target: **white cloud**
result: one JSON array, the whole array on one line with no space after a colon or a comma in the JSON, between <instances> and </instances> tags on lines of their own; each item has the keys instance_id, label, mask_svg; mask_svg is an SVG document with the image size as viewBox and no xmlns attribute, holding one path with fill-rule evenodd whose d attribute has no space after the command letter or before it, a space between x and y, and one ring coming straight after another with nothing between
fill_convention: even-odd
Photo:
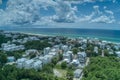
<instances>
[{"instance_id":1,"label":"white cloud","mask_svg":"<svg viewBox=\"0 0 120 80\"><path fill-rule=\"evenodd\" d=\"M102 13L103 12L99 10L99 6L98 5L94 5L96 6L93 6L94 11L95 9L95 14L97 15L101 15Z\"/></svg>"},{"instance_id":2,"label":"white cloud","mask_svg":"<svg viewBox=\"0 0 120 80\"><path fill-rule=\"evenodd\" d=\"M79 19L75 12L78 11L76 6L71 6L72 3L79 4L76 2L82 3L80 4L85 3L92 3L98 1L102 2L105 0L80 0L76 1L70 0L72 1L62 0L8 0L7 7L5 10L0 10L0 16L1 22L0 20L0 25L9 24L46 24L51 22L55 23L53 22L61 22L65 23L64 22L68 23L75 22L80 22L78 21L83 22L83 21L92 22L102 22L109 23L114 22L114 15L113 17L114 13L112 11L108 10L107 11L105 6L104 8L105 10L106 11L101 11L99 10L99 6L97 5L93 6L94 10L94 12L93 12L89 15L85 15L81 18ZM42 8L46 10L49 8L47 7L51 7L55 10L55 14L50 16L41 16L40 8L41 10ZM106 15L104 15L104 13L105 12L105 14L108 14ZM111 0L114 1L116 0ZM105 19L103 20L100 19ZM109 21L110 20L112 21Z\"/></svg>"},{"instance_id":3,"label":"white cloud","mask_svg":"<svg viewBox=\"0 0 120 80\"><path fill-rule=\"evenodd\" d=\"M99 10L99 6L95 5L96 6L93 6L94 11L89 15L86 15L82 18L79 20L85 22L86 21L92 23L114 23L115 21L114 14L111 10L107 10L105 6L103 11L101 11Z\"/></svg>"},{"instance_id":4,"label":"white cloud","mask_svg":"<svg viewBox=\"0 0 120 80\"><path fill-rule=\"evenodd\" d=\"M0 22L3 24L25 24L29 23L27 24L32 24L36 22L38 22L42 20L43 20L43 18L42 18L43 16L40 16L41 12L40 11L41 8L44 8L46 11L49 6L53 8L55 11L56 12L55 15L51 16L49 16L51 20L48 21L51 21L52 20L56 22L75 22L75 21L77 17L75 13L76 10L77 12L77 8L76 6L72 7L71 5L72 4L63 0L54 0L56 1L50 0L9 0L7 4L7 6L6 10L5 10L1 12L0 13L0 18L5 18ZM44 17L45 19L44 18L45 21L49 18Z\"/></svg>"},{"instance_id":5,"label":"white cloud","mask_svg":"<svg viewBox=\"0 0 120 80\"><path fill-rule=\"evenodd\" d=\"M114 4L116 1L116 0L112 0Z\"/></svg>"},{"instance_id":6,"label":"white cloud","mask_svg":"<svg viewBox=\"0 0 120 80\"><path fill-rule=\"evenodd\" d=\"M70 3L69 2L65 2L62 0L58 0L56 1L57 5L55 7L56 15L54 15L53 20L57 22L75 22L75 21L77 17L76 18L75 11L78 9L76 7L72 7Z\"/></svg>"},{"instance_id":7,"label":"white cloud","mask_svg":"<svg viewBox=\"0 0 120 80\"><path fill-rule=\"evenodd\" d=\"M89 15L86 15L78 20L81 22L86 22L87 20L87 22L91 20L95 14L94 11L93 13Z\"/></svg>"},{"instance_id":8,"label":"white cloud","mask_svg":"<svg viewBox=\"0 0 120 80\"><path fill-rule=\"evenodd\" d=\"M112 18L104 15L101 16L92 20L91 21L91 22L104 23L112 23L116 21L114 19L110 19Z\"/></svg>"},{"instance_id":9,"label":"white cloud","mask_svg":"<svg viewBox=\"0 0 120 80\"><path fill-rule=\"evenodd\" d=\"M102 7L105 9L107 9L107 6Z\"/></svg>"},{"instance_id":10,"label":"white cloud","mask_svg":"<svg viewBox=\"0 0 120 80\"><path fill-rule=\"evenodd\" d=\"M111 15L115 15L114 14L113 12L109 10L105 10L105 12Z\"/></svg>"}]
</instances>

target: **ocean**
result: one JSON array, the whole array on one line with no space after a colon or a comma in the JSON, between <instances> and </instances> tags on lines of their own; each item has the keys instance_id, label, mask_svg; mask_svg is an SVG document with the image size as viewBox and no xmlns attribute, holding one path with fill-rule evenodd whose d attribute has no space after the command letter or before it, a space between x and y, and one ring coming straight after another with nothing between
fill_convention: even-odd
<instances>
[{"instance_id":1,"label":"ocean","mask_svg":"<svg viewBox=\"0 0 120 80\"><path fill-rule=\"evenodd\" d=\"M41 28L27 27L0 27L0 30L11 31L20 32L29 33L40 34L54 36L64 36L74 38L81 37L85 37L98 38L98 39L110 41L115 42L120 42L120 30L111 30L97 29L87 29L73 28Z\"/></svg>"}]
</instances>

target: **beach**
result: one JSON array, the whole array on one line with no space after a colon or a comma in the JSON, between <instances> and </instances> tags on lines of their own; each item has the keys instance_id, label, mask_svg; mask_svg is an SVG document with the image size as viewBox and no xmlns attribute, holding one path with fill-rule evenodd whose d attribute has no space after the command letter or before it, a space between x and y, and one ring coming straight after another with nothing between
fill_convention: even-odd
<instances>
[{"instance_id":1,"label":"beach","mask_svg":"<svg viewBox=\"0 0 120 80\"><path fill-rule=\"evenodd\" d=\"M73 38L84 37L84 38L88 37L93 38L97 38L101 40L104 40L114 42L118 42L119 44L120 40L120 30L106 30L92 29L84 29L76 28L78 29L74 28L35 28L31 27L33 28L23 27L12 27L8 28L4 27L0 27L0 30L8 31L13 32L17 32L27 34L33 35L48 36L63 36Z\"/></svg>"}]
</instances>

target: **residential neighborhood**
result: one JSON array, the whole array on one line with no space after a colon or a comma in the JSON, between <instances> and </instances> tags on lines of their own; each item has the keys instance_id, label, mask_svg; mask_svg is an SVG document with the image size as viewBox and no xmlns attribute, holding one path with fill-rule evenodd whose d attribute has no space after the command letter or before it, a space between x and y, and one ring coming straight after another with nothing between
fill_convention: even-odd
<instances>
[{"instance_id":1,"label":"residential neighborhood","mask_svg":"<svg viewBox=\"0 0 120 80\"><path fill-rule=\"evenodd\" d=\"M100 40L95 38L85 38L81 37L74 39L76 38L69 38L58 36L52 37L54 36L45 36L31 35L20 33L2 32L1 31L0 35L4 35L6 38L10 38L11 39L5 42L7 43L1 43L1 47L0 50L6 54L8 55L6 65L14 65L17 67L15 68L24 69L34 69L37 71L41 70L48 64L53 63L55 67L53 67L54 75L58 77L64 77L64 73L60 72L61 71L63 67L63 71L64 72L68 71L64 69L65 68L70 68L73 73L73 79L76 80L81 80L84 74L84 68L87 66L89 66L90 60L89 58L92 56L96 56L98 55L102 57L104 57L108 55L116 55L116 57L120 58L120 43L116 43L105 41ZM18 51L20 53L17 53L22 55L19 57L14 56ZM48 46L42 44L42 41L44 44L44 41L47 41ZM13 51L14 55L11 54ZM44 47L42 48L38 46L40 46ZM61 68L57 68L60 66L61 66ZM31 43L34 42L35 40L35 43ZM40 44L40 45L37 44L41 43ZM37 45L38 47L36 48ZM58 75L55 74L57 73ZM92 50L92 54L91 52ZM23 52L20 52L21 51Z\"/></svg>"}]
</instances>

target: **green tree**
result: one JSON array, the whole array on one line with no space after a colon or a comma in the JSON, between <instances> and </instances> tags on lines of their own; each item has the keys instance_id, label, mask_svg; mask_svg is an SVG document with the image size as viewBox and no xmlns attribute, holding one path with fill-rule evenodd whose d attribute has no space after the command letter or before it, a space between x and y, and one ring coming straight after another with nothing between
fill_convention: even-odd
<instances>
[{"instance_id":1,"label":"green tree","mask_svg":"<svg viewBox=\"0 0 120 80\"><path fill-rule=\"evenodd\" d=\"M70 70L68 70L66 75L67 79L68 80L73 80L73 78L74 76L72 71Z\"/></svg>"},{"instance_id":2,"label":"green tree","mask_svg":"<svg viewBox=\"0 0 120 80\"><path fill-rule=\"evenodd\" d=\"M54 57L52 60L52 62L55 66L59 60L59 58L58 57Z\"/></svg>"},{"instance_id":3,"label":"green tree","mask_svg":"<svg viewBox=\"0 0 120 80\"><path fill-rule=\"evenodd\" d=\"M7 55L6 55L2 53L0 53L0 62L1 64L5 64L7 61Z\"/></svg>"},{"instance_id":4,"label":"green tree","mask_svg":"<svg viewBox=\"0 0 120 80\"><path fill-rule=\"evenodd\" d=\"M72 48L73 54L77 54L78 50L77 48L73 48L73 50Z\"/></svg>"},{"instance_id":5,"label":"green tree","mask_svg":"<svg viewBox=\"0 0 120 80\"><path fill-rule=\"evenodd\" d=\"M62 62L61 65L61 66L62 69L66 69L67 67L67 63L66 62Z\"/></svg>"}]
</instances>

